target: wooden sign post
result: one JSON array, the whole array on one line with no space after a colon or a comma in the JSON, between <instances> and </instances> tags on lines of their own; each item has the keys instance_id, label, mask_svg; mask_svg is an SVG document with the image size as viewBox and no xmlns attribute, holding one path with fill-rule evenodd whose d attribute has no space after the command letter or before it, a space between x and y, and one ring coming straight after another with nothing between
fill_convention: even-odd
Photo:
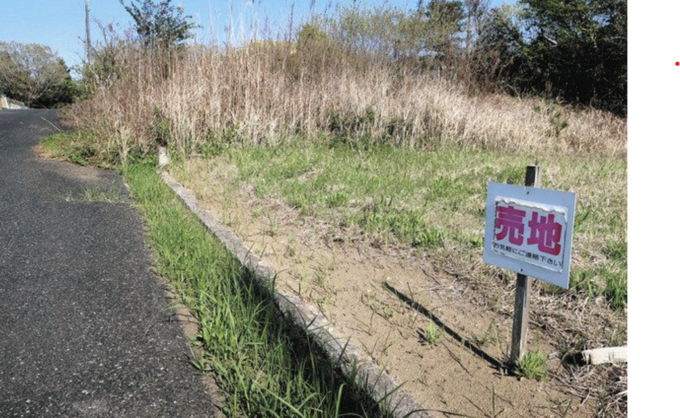
<instances>
[{"instance_id":1,"label":"wooden sign post","mask_svg":"<svg viewBox=\"0 0 680 418\"><path fill-rule=\"evenodd\" d=\"M525 353L527 334L530 302L529 298L531 286L533 279L521 273L517 273L517 279L512 336L510 360L511 364L514 364L516 360L521 359ZM536 166L527 166L525 176L525 186L530 187L540 187L540 167Z\"/></svg>"}]
</instances>

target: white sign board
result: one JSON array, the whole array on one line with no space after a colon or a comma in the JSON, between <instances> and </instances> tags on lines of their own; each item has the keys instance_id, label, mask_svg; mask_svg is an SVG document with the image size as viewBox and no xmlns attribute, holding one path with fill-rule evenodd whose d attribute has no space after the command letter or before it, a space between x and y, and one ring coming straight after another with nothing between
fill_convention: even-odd
<instances>
[{"instance_id":1,"label":"white sign board","mask_svg":"<svg viewBox=\"0 0 680 418\"><path fill-rule=\"evenodd\" d=\"M529 187L490 183L488 187L484 255L485 262L563 287L568 289L576 197L574 193Z\"/></svg>"}]
</instances>

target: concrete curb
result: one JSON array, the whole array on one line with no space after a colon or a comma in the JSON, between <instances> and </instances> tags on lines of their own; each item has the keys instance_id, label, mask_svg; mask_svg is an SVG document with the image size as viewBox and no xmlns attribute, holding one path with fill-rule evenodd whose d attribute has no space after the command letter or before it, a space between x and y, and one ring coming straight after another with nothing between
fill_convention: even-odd
<instances>
[{"instance_id":1,"label":"concrete curb","mask_svg":"<svg viewBox=\"0 0 680 418\"><path fill-rule=\"evenodd\" d=\"M371 358L352 345L346 340L333 336L331 324L315 306L307 304L295 296L285 296L274 290L273 297L279 309L292 318L296 325L306 332L326 353L331 360L339 365L346 377L355 371L361 384L377 402L383 400L396 417L432 418L430 414L396 383L383 369L373 362ZM243 241L230 229L216 220L213 216L200 207L193 192L176 181L167 173L163 171L162 176L164 181L183 202L241 263L245 267L250 270L261 284L268 287L277 273L264 263L244 245Z\"/></svg>"},{"instance_id":2,"label":"concrete curb","mask_svg":"<svg viewBox=\"0 0 680 418\"><path fill-rule=\"evenodd\" d=\"M5 109L27 109L27 107L21 102L7 98L6 96L0 96L0 110Z\"/></svg>"}]
</instances>

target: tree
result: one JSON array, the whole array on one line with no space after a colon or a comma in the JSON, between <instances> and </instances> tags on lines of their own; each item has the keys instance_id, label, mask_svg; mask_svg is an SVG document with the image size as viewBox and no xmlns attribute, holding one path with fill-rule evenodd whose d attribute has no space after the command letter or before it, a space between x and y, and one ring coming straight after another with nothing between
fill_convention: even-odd
<instances>
[{"instance_id":1,"label":"tree","mask_svg":"<svg viewBox=\"0 0 680 418\"><path fill-rule=\"evenodd\" d=\"M480 32L480 36L477 41L476 46L483 70L478 76L487 77L498 85L505 87L515 87L522 83L519 81L531 76L525 73L527 66L524 61L524 41L522 31L522 23L520 13L522 9L518 5L505 5L491 10Z\"/></svg>"},{"instance_id":2,"label":"tree","mask_svg":"<svg viewBox=\"0 0 680 418\"><path fill-rule=\"evenodd\" d=\"M303 50L317 45L324 44L328 43L328 38L327 34L320 29L318 25L307 23L301 27L298 33L298 38L297 45L298 49Z\"/></svg>"},{"instance_id":3,"label":"tree","mask_svg":"<svg viewBox=\"0 0 680 418\"><path fill-rule=\"evenodd\" d=\"M489 14L489 6L490 0L464 0L464 6L466 14L465 23L465 49L467 54L470 55L476 42L484 27Z\"/></svg>"},{"instance_id":4,"label":"tree","mask_svg":"<svg viewBox=\"0 0 680 418\"><path fill-rule=\"evenodd\" d=\"M337 21L329 20L327 26L331 28L331 32L334 42L352 51L370 54L373 58L382 61L402 60L409 57L418 55L423 47L423 27L424 17L422 13L411 13L399 8L385 3L371 7L366 7L357 2L352 5L340 7Z\"/></svg>"},{"instance_id":5,"label":"tree","mask_svg":"<svg viewBox=\"0 0 680 418\"><path fill-rule=\"evenodd\" d=\"M561 98L569 102L590 105L622 114L627 111L627 4L625 0L522 0L515 6L503 6L492 11L480 41L487 60L498 62L493 71L498 81L514 90L529 91Z\"/></svg>"},{"instance_id":6,"label":"tree","mask_svg":"<svg viewBox=\"0 0 680 418\"><path fill-rule=\"evenodd\" d=\"M83 76L81 83L82 90L84 94L89 94L98 86L108 86L118 79L122 76L122 71L123 51L125 42L116 32L113 23L105 25L100 22L96 22L99 27L100 33L100 41L90 48L90 59L80 70Z\"/></svg>"},{"instance_id":7,"label":"tree","mask_svg":"<svg viewBox=\"0 0 680 418\"><path fill-rule=\"evenodd\" d=\"M456 54L460 46L461 40L458 36L462 30L465 13L463 5L460 0L430 0L425 7L424 14L426 18L425 31L425 47L433 52L440 58L450 58Z\"/></svg>"},{"instance_id":8,"label":"tree","mask_svg":"<svg viewBox=\"0 0 680 418\"><path fill-rule=\"evenodd\" d=\"M23 102L29 106L50 106L62 102L72 102L74 93L74 83L70 76L69 71L63 60L56 55L49 47L43 45L0 42L0 92Z\"/></svg>"},{"instance_id":9,"label":"tree","mask_svg":"<svg viewBox=\"0 0 680 418\"><path fill-rule=\"evenodd\" d=\"M596 2L596 19L601 20L597 32L597 36L599 63L594 73L598 81L597 95L594 99L596 105L609 109L622 114L627 114L627 6L627 2L623 0L601 0Z\"/></svg>"},{"instance_id":10,"label":"tree","mask_svg":"<svg viewBox=\"0 0 680 418\"><path fill-rule=\"evenodd\" d=\"M131 16L135 23L135 28L143 45L147 48L155 48L168 49L172 47L178 46L190 38L190 31L198 26L191 22L192 16L184 16L184 9L180 6L175 6L171 5L171 0L161 0L157 2L153 0L131 0L130 5L127 5L124 0L119 0L125 9Z\"/></svg>"},{"instance_id":11,"label":"tree","mask_svg":"<svg viewBox=\"0 0 680 418\"><path fill-rule=\"evenodd\" d=\"M525 34L526 41L523 50L529 71L534 75L530 86L538 90L547 89L553 94L572 102L593 105L620 113L626 113L627 67L627 4L625 0L574 0L567 2L560 0L521 0L524 6Z\"/></svg>"}]
</instances>

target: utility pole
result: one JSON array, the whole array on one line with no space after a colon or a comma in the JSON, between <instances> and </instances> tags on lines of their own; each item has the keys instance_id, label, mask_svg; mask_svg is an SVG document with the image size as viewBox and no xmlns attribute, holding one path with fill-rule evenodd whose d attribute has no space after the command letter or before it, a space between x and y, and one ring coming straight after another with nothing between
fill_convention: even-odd
<instances>
[{"instance_id":1,"label":"utility pole","mask_svg":"<svg viewBox=\"0 0 680 418\"><path fill-rule=\"evenodd\" d=\"M87 63L90 64L91 62L91 43L90 30L89 7L89 0L85 0L85 6L86 28L86 47Z\"/></svg>"}]
</instances>

